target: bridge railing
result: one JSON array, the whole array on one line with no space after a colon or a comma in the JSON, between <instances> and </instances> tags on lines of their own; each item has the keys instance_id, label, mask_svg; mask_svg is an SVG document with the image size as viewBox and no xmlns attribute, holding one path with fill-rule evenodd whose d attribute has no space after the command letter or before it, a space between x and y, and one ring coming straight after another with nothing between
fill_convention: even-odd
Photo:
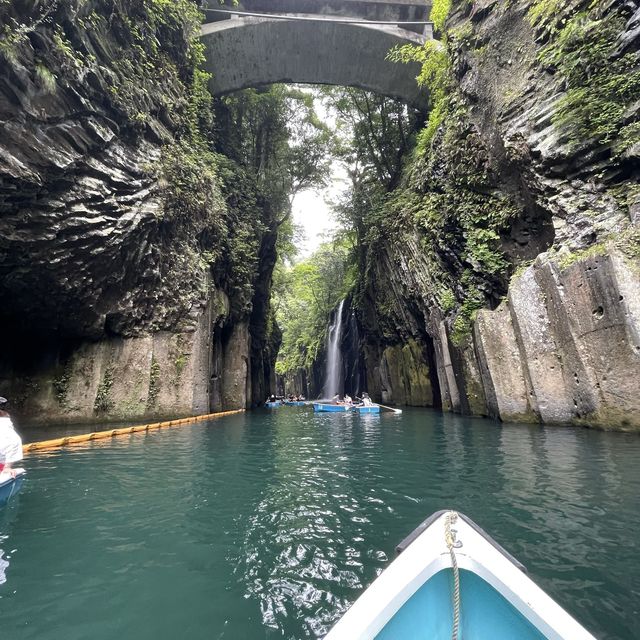
<instances>
[{"instance_id":1,"label":"bridge railing","mask_svg":"<svg viewBox=\"0 0 640 640\"><path fill-rule=\"evenodd\" d=\"M375 20L364 18L322 14L256 12L225 8L203 8L202 10L215 21L245 19L264 19L294 21L329 22L377 27L393 27L423 34L428 37L433 37L433 22L425 20Z\"/></svg>"}]
</instances>

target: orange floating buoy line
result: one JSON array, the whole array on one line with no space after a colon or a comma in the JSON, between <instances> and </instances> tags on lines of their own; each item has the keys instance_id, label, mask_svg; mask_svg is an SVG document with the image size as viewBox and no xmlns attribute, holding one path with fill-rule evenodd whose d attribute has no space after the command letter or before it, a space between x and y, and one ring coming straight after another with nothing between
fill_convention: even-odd
<instances>
[{"instance_id":1,"label":"orange floating buoy line","mask_svg":"<svg viewBox=\"0 0 640 640\"><path fill-rule=\"evenodd\" d=\"M145 432L163 428L179 426L235 414L244 412L244 409L239 409L195 416L172 420L141 425L100 431L73 436L68 436L55 439L30 443L23 445L23 453L25 454L79 444L83 444L95 440L99 440L119 436Z\"/></svg>"}]
</instances>

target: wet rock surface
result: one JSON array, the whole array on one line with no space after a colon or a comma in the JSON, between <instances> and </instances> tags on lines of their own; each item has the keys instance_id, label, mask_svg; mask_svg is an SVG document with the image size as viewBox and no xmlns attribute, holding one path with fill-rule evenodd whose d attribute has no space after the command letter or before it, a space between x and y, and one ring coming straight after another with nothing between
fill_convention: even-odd
<instances>
[{"instance_id":1,"label":"wet rock surface","mask_svg":"<svg viewBox=\"0 0 640 640\"><path fill-rule=\"evenodd\" d=\"M402 197L413 207L417 197L430 217L404 213L406 205L397 209L403 224L390 223L372 264L361 316L368 344L367 367L376 380L390 379L379 367L379 352L416 339L433 355L429 377L442 408L511 421L573 423L621 429L639 429L640 409L636 399L640 374L635 305L640 285L640 254L636 230L640 172L631 124L637 121L637 100L609 121L597 122L595 106L590 121L581 120L590 99L614 106L616 98L606 94L598 82L610 81L622 55L638 62L637 7L634 3L605 3L596 10L586 2L575 0L546 15L537 2L496 3L483 1L456 7L448 22L449 48L457 96L448 106L447 116L425 158L416 165ZM575 50L597 46L613 51L606 63L592 62L592 85L581 85L561 66L568 55L557 35L573 20ZM500 246L482 243L482 229L499 232ZM482 208L495 209L505 205L506 215L495 224ZM472 224L455 215L460 210L471 212ZM400 399L407 375L394 383ZM640 92L638 78L633 75L630 92ZM588 44L594 33L603 33L601 42ZM586 87L581 102L574 97ZM609 127L605 136L597 126Z\"/></svg>"},{"instance_id":2,"label":"wet rock surface","mask_svg":"<svg viewBox=\"0 0 640 640\"><path fill-rule=\"evenodd\" d=\"M236 377L250 375L247 329L252 300L252 283L260 258L260 211L237 210L233 190L245 188L224 180L190 153L193 133L194 56L188 35L201 24L194 3L142 3L131 0L74 0L48 3L0 3L0 297L0 329L11 341L0 362L0 390L14 400L14 410L28 421L109 420L205 412L210 409L239 408L251 403L251 379L242 388ZM256 231L244 254L230 255L236 227L248 236L253 225ZM238 270L233 259L243 262Z\"/></svg>"},{"instance_id":3,"label":"wet rock surface","mask_svg":"<svg viewBox=\"0 0 640 640\"><path fill-rule=\"evenodd\" d=\"M487 403L490 415L506 420L521 420L554 423L572 422L597 425L607 428L640 429L640 406L636 373L640 367L639 328L636 304L640 291L638 264L614 249L597 256L584 258L563 269L557 262L541 256L512 286L506 301L498 310L481 312L475 326L475 339L482 368L484 388L491 390L491 398Z\"/></svg>"},{"instance_id":4,"label":"wet rock surface","mask_svg":"<svg viewBox=\"0 0 640 640\"><path fill-rule=\"evenodd\" d=\"M198 306L204 303L203 286L204 273L186 260L187 248L175 242L161 225L161 201L152 167L159 158L161 145L172 140L184 99L179 95L184 88L178 78L168 76L154 85L141 83L136 98L126 96L135 69L117 63L126 60L132 45L130 33L111 27L104 17L95 18L108 2L59 3L49 19L35 27L41 14L16 7L4 19L13 19L28 31L3 54L0 66L0 293L13 302L0 310L0 319L5 325L31 329L35 332L94 339L110 335L130 336L150 330L170 330L179 327L193 307L195 312L186 322L194 327ZM114 15L112 26L118 26L123 16ZM176 110L172 115L164 105Z\"/></svg>"}]
</instances>

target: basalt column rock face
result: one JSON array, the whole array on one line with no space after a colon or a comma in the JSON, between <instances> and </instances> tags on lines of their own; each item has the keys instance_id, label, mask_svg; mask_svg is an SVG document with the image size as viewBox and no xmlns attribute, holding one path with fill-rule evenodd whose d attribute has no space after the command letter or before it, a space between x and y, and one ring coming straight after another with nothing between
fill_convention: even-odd
<instances>
[{"instance_id":1,"label":"basalt column rock face","mask_svg":"<svg viewBox=\"0 0 640 640\"><path fill-rule=\"evenodd\" d=\"M370 346L366 346L365 355L368 366L367 379L372 381L372 392L374 399L378 399L382 402L403 405L433 407L434 403L434 398L429 369L426 363L422 347L414 339L410 339L403 345L387 346L381 351Z\"/></svg>"},{"instance_id":2,"label":"basalt column rock face","mask_svg":"<svg viewBox=\"0 0 640 640\"><path fill-rule=\"evenodd\" d=\"M263 236L260 251L260 268L255 282L252 309L250 320L251 350L251 393L249 397L249 404L254 407L261 404L269 394L270 390L276 390L275 369L275 363L282 336L271 308L270 300L272 275L277 258L276 245L277 231L273 230Z\"/></svg>"},{"instance_id":3,"label":"basalt column rock face","mask_svg":"<svg viewBox=\"0 0 640 640\"><path fill-rule=\"evenodd\" d=\"M250 403L250 345L245 344L261 242L260 211L248 183L235 180L233 163L208 152L205 79L198 76L196 39L201 17L191 0L161 3L132 0L72 0L37 3L19 1L0 4L0 299L0 329L8 346L0 357L0 393L10 397L18 413L33 421L117 420L202 413L214 408L241 408Z\"/></svg>"},{"instance_id":4,"label":"basalt column rock face","mask_svg":"<svg viewBox=\"0 0 640 640\"><path fill-rule=\"evenodd\" d=\"M341 320L343 326L342 331L342 339L340 347L342 359L342 378L344 382L344 393L354 397L360 397L365 390L367 392L365 363L362 357L362 345L360 325L353 306L353 301L350 297L346 299Z\"/></svg>"},{"instance_id":5,"label":"basalt column rock face","mask_svg":"<svg viewBox=\"0 0 640 640\"><path fill-rule=\"evenodd\" d=\"M209 412L208 386L210 350L210 316L208 309L200 318L195 330L178 333L166 331L130 338L115 337L93 342L81 342L71 349L51 349L43 353L41 361L33 361L27 369L7 368L5 362L0 370L0 384L4 394L11 399L12 410L24 421L32 423L128 420L143 417L183 416Z\"/></svg>"},{"instance_id":6,"label":"basalt column rock face","mask_svg":"<svg viewBox=\"0 0 640 640\"><path fill-rule=\"evenodd\" d=\"M475 341L483 367L482 375L491 415L507 420L532 419L550 423L574 422L626 429L640 429L640 400L637 377L632 375L640 370L640 280L637 262L612 247L598 255L586 257L564 268L556 262L541 256L511 287L506 301L497 310L480 312L475 328Z\"/></svg>"},{"instance_id":7,"label":"basalt column rock face","mask_svg":"<svg viewBox=\"0 0 640 640\"><path fill-rule=\"evenodd\" d=\"M428 302L425 286L429 273L429 266L424 254L416 240L404 235L402 241L406 242L402 254L387 244L379 245L376 260L371 269L372 276L358 310L359 321L362 327L367 386L373 398L385 403L435 407L441 407L440 384L434 350L434 341L427 330Z\"/></svg>"},{"instance_id":8,"label":"basalt column rock face","mask_svg":"<svg viewBox=\"0 0 640 640\"><path fill-rule=\"evenodd\" d=\"M55 9L40 23L45 14L17 3L2 9L2 21L6 26L1 49L0 84L0 293L11 303L1 306L0 319L5 327L91 339L103 338L106 334L128 336L146 329L173 330L190 315L193 326L204 298L205 273L194 271L178 243L173 243L173 229L161 228L162 206L153 165L159 159L162 145L171 142L186 102L180 94L185 88L176 72L179 65L167 65L164 80L139 71L134 62L134 34L123 27L128 17L107 2L49 3Z\"/></svg>"},{"instance_id":9,"label":"basalt column rock face","mask_svg":"<svg viewBox=\"0 0 640 640\"><path fill-rule=\"evenodd\" d=\"M443 61L449 80L447 97L440 105L442 116L428 145L413 160L403 185L390 195L375 245L367 248L372 258L362 307L368 344L376 345L368 357L368 369L383 387L403 388L406 375L393 382L393 366L380 366L381 353L399 343L408 346L412 339L431 346L440 402L445 409L513 421L578 424L636 431L640 428L640 350L638 346L637 302L640 291L640 237L638 233L640 127L638 121L640 98L639 16L636 2L543 2L527 0L505 3L483 0L473 3L455 2L447 24Z\"/></svg>"}]
</instances>

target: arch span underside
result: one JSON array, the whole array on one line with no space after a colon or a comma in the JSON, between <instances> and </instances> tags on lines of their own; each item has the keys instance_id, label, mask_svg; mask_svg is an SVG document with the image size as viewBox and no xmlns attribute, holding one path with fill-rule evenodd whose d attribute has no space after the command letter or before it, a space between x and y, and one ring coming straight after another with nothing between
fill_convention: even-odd
<instances>
[{"instance_id":1,"label":"arch span underside","mask_svg":"<svg viewBox=\"0 0 640 640\"><path fill-rule=\"evenodd\" d=\"M203 25L201 37L206 48L207 70L212 73L211 88L214 95L222 95L246 88L275 83L325 84L356 87L403 100L407 103L422 109L426 108L427 96L425 90L417 87L416 78L420 69L418 63L404 64L390 62L386 56L392 47L409 43L421 44L425 37L397 28L381 28L330 21L316 21L302 22L255 18L243 18Z\"/></svg>"}]
</instances>

